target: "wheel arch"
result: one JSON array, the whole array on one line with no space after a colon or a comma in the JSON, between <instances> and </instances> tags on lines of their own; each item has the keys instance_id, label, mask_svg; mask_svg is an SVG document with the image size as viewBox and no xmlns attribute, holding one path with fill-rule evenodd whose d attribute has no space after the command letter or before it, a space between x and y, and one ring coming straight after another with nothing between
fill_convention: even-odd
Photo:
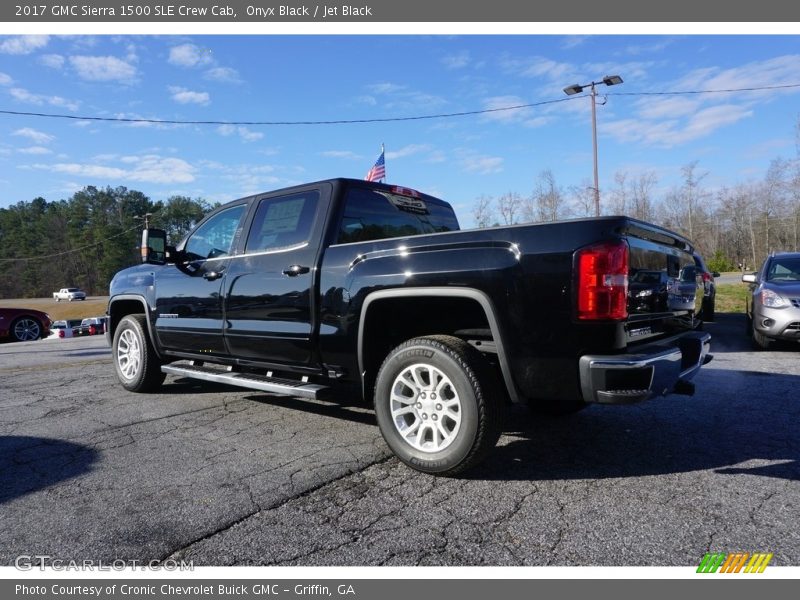
<instances>
[{"instance_id":1,"label":"wheel arch","mask_svg":"<svg viewBox=\"0 0 800 600\"><path fill-rule=\"evenodd\" d=\"M133 314L144 314L146 318L147 328L147 332L154 350L159 358L163 358L162 353L160 352L150 316L150 309L144 297L134 294L124 294L113 297L109 303L108 312L108 326L106 330L106 338L110 347L115 334L116 329L120 321L126 316Z\"/></svg>"},{"instance_id":2,"label":"wheel arch","mask_svg":"<svg viewBox=\"0 0 800 600\"><path fill-rule=\"evenodd\" d=\"M484 292L471 288L441 287L425 287L421 288L380 290L373 292L365 298L359 318L357 358L363 397L369 400L378 370L386 354L405 340L424 335L453 334L453 327L441 324L442 314L432 315L426 312L431 301L447 300L448 316L454 323L460 316L467 315L472 319L480 318L490 331L497 350L497 356L504 387L513 403L517 403L521 400L511 372L506 341L493 302ZM418 316L425 315L421 322L401 333L385 335L378 331L379 325L387 323L381 319L389 314L395 319L401 314Z\"/></svg>"}]
</instances>

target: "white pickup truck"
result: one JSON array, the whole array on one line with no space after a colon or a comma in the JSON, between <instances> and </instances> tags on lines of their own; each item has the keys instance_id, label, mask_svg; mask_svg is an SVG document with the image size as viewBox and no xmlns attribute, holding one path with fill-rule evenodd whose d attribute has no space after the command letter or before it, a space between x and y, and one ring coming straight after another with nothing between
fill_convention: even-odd
<instances>
[{"instance_id":1,"label":"white pickup truck","mask_svg":"<svg viewBox=\"0 0 800 600\"><path fill-rule=\"evenodd\" d=\"M84 292L77 288L63 288L56 292L53 293L53 297L58 303L62 300L72 301L75 300L85 300L86 296Z\"/></svg>"}]
</instances>

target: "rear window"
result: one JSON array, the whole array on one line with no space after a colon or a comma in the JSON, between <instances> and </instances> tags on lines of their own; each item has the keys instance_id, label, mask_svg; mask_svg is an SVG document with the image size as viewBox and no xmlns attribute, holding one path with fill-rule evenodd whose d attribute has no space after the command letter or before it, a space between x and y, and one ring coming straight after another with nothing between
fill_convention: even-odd
<instances>
[{"instance_id":1,"label":"rear window","mask_svg":"<svg viewBox=\"0 0 800 600\"><path fill-rule=\"evenodd\" d=\"M455 215L449 206L432 202L423 197L418 198L394 193L386 190L359 188L351 188L347 195L337 243L347 243L431 233L454 231L460 229Z\"/></svg>"}]
</instances>

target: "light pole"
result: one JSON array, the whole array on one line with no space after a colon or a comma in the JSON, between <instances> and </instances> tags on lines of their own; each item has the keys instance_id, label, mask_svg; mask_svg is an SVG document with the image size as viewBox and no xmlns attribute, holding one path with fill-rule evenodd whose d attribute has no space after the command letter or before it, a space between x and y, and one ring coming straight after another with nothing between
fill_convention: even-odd
<instances>
[{"instance_id":1,"label":"light pole","mask_svg":"<svg viewBox=\"0 0 800 600\"><path fill-rule=\"evenodd\" d=\"M600 216L600 199L598 169L598 152L596 124L596 97L597 95L596 86L602 83L608 86L616 85L624 82L619 75L606 76L599 82L593 81L587 84L582 85L576 84L566 87L563 91L568 95L574 95L583 92L586 87L590 87L590 93L592 113L592 130L593 152L594 188L595 206L595 212L596 216Z\"/></svg>"}]
</instances>

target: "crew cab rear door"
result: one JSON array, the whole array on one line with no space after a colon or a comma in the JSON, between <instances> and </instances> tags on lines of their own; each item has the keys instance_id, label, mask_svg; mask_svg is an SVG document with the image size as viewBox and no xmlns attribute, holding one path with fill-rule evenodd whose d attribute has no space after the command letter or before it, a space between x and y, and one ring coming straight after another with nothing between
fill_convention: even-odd
<instances>
[{"instance_id":1,"label":"crew cab rear door","mask_svg":"<svg viewBox=\"0 0 800 600\"><path fill-rule=\"evenodd\" d=\"M237 358L272 364L307 365L312 361L312 338L315 326L317 269L321 252L321 241L331 193L330 183L297 189L282 195L269 195L257 200L246 228L247 234L243 253L232 260L226 275L224 292L225 314L224 338L229 354Z\"/></svg>"}]
</instances>

